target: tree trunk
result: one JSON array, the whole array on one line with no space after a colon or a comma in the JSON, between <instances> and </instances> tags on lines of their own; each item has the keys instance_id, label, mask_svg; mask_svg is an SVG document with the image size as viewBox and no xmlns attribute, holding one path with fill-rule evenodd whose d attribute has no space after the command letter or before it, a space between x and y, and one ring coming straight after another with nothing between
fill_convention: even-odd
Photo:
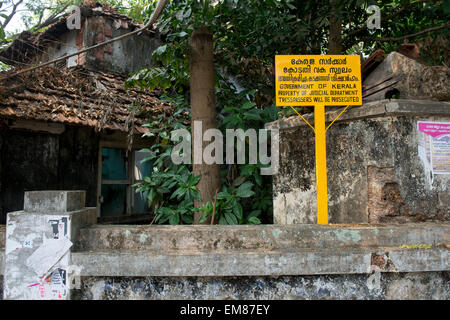
<instances>
[{"instance_id":1,"label":"tree trunk","mask_svg":"<svg viewBox=\"0 0 450 320\"><path fill-rule=\"evenodd\" d=\"M220 169L219 164L214 164L208 165L203 162L201 153L209 142L203 142L203 133L208 129L213 128L217 128L216 115L215 83L213 53L213 36L211 31L207 28L201 28L194 31L190 39L190 94L193 150L192 155L194 160L193 165L193 171L194 175L203 175L197 187L202 200L200 201L195 200L194 205L197 209L205 203L209 201L213 204L216 192L220 187L221 183L220 178ZM194 214L194 223L197 224L203 213L199 212ZM196 150L195 139L201 139L202 150ZM194 122L194 121L201 121L201 130ZM203 222L210 223L210 220ZM196 134L196 131L202 135ZM200 163L197 162L200 158Z\"/></svg>"},{"instance_id":2,"label":"tree trunk","mask_svg":"<svg viewBox=\"0 0 450 320\"><path fill-rule=\"evenodd\" d=\"M328 54L342 54L342 23L341 19L336 16L340 11L340 7L338 4L339 0L330 0L330 3L332 15L330 19L330 23L329 46L329 50Z\"/></svg>"}]
</instances>

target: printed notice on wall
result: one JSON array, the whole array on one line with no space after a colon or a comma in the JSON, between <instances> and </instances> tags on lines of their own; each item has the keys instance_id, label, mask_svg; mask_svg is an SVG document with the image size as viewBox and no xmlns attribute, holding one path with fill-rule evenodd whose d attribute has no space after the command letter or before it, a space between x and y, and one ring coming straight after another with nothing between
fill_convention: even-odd
<instances>
[{"instance_id":1,"label":"printed notice on wall","mask_svg":"<svg viewBox=\"0 0 450 320\"><path fill-rule=\"evenodd\" d=\"M275 55L276 106L310 106L320 104L331 106L350 105L362 105L362 97L360 55Z\"/></svg>"},{"instance_id":2,"label":"printed notice on wall","mask_svg":"<svg viewBox=\"0 0 450 320\"><path fill-rule=\"evenodd\" d=\"M418 152L421 159L425 166L425 170L433 174L450 174L450 122L425 122L419 121L417 125L419 133L419 141Z\"/></svg>"}]
</instances>

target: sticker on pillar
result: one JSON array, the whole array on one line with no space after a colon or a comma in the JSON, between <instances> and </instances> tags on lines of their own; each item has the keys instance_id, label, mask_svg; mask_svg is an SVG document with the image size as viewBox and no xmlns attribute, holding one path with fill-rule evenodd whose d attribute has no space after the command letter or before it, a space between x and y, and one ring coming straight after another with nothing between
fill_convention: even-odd
<instances>
[{"instance_id":1,"label":"sticker on pillar","mask_svg":"<svg viewBox=\"0 0 450 320\"><path fill-rule=\"evenodd\" d=\"M46 276L53 266L55 266L61 259L64 256L68 253L72 243L69 239L65 238L59 239L49 239L43 238L43 244L26 260L25 265L30 268L40 277Z\"/></svg>"},{"instance_id":2,"label":"sticker on pillar","mask_svg":"<svg viewBox=\"0 0 450 320\"><path fill-rule=\"evenodd\" d=\"M25 240L23 244L23 248L33 248L33 241L31 240Z\"/></svg>"},{"instance_id":3,"label":"sticker on pillar","mask_svg":"<svg viewBox=\"0 0 450 320\"><path fill-rule=\"evenodd\" d=\"M67 271L61 268L56 268L53 272L50 277L50 286L51 294L53 299L64 299L67 295Z\"/></svg>"},{"instance_id":4,"label":"sticker on pillar","mask_svg":"<svg viewBox=\"0 0 450 320\"><path fill-rule=\"evenodd\" d=\"M431 177L436 174L450 174L450 122L428 122L418 121L417 125L418 133L418 155L424 165L425 171L431 175Z\"/></svg>"},{"instance_id":5,"label":"sticker on pillar","mask_svg":"<svg viewBox=\"0 0 450 320\"><path fill-rule=\"evenodd\" d=\"M53 219L49 220L52 229L52 233L53 239L59 239L61 235L62 236L67 237L67 225L68 225L67 221L67 217L63 217L59 219Z\"/></svg>"},{"instance_id":6,"label":"sticker on pillar","mask_svg":"<svg viewBox=\"0 0 450 320\"><path fill-rule=\"evenodd\" d=\"M42 279L40 282L31 284L26 287L31 291L30 294L33 299L44 300L61 300L66 299L68 294L67 281L67 271L61 268L57 268L52 271L50 275Z\"/></svg>"}]
</instances>

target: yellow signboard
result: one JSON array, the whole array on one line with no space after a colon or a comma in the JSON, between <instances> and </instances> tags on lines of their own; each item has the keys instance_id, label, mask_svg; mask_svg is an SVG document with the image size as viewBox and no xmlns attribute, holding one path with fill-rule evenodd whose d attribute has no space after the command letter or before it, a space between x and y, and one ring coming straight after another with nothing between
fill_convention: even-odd
<instances>
[{"instance_id":1,"label":"yellow signboard","mask_svg":"<svg viewBox=\"0 0 450 320\"><path fill-rule=\"evenodd\" d=\"M320 104L332 106L346 105L362 105L362 99L360 55L275 55L276 97L276 106L309 106Z\"/></svg>"},{"instance_id":2,"label":"yellow signboard","mask_svg":"<svg viewBox=\"0 0 450 320\"><path fill-rule=\"evenodd\" d=\"M362 105L362 93L360 59L359 55L275 55L276 99L276 106L289 106L315 131L316 175L317 193L317 224L328 224L327 179L326 156L326 132L331 125L350 105ZM334 106L343 105L347 106L327 128L325 124L325 105ZM311 106L314 105L314 127L299 113L292 107L297 106Z\"/></svg>"}]
</instances>

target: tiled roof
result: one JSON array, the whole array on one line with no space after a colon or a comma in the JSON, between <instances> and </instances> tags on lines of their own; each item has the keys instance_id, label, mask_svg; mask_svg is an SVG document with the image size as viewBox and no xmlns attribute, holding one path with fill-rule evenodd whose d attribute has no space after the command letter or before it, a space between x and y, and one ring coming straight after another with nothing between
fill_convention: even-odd
<instances>
[{"instance_id":1,"label":"tiled roof","mask_svg":"<svg viewBox=\"0 0 450 320\"><path fill-rule=\"evenodd\" d=\"M173 113L173 105L158 100L158 92L145 92L124 88L125 79L119 76L89 71L80 67L72 68L61 68L45 67L23 74L14 76L0 82L0 117L6 118L36 120L47 121L94 127L99 130L105 128L130 132L133 127L135 132L144 133L147 129L143 126L146 118L153 119L162 114L167 115ZM16 70L0 73L2 77Z\"/></svg>"}]
</instances>

